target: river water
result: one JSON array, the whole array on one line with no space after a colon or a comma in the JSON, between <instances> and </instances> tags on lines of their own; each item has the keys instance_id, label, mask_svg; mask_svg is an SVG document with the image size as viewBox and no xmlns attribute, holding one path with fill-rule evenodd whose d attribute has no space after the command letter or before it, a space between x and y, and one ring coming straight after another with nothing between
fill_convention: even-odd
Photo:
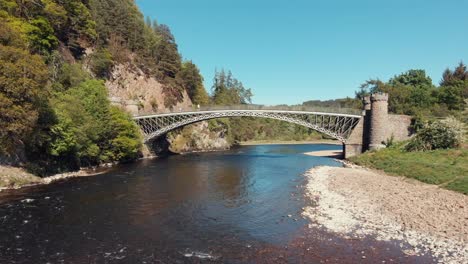
<instances>
[{"instance_id":1,"label":"river water","mask_svg":"<svg viewBox=\"0 0 468 264\"><path fill-rule=\"evenodd\" d=\"M77 178L53 184L0 193L0 263L318 263L322 261L335 262L366 262L373 263L385 261L420 263L427 261L406 256L394 243L375 241L371 238L357 241L344 239L320 229L308 228L309 220L301 218L301 211L307 201L303 198L304 172L317 165L342 166L333 159L307 156L301 153L318 150L340 149L342 146L324 145L263 145L241 147L229 151L175 156L160 159L146 160L113 168L104 174L92 177Z\"/></svg>"}]
</instances>

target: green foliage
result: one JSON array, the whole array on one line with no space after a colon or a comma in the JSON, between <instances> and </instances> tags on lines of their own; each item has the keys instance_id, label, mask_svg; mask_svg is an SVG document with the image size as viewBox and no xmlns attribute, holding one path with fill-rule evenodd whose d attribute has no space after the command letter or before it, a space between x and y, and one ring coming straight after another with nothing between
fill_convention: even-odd
<instances>
[{"instance_id":1,"label":"green foliage","mask_svg":"<svg viewBox=\"0 0 468 264\"><path fill-rule=\"evenodd\" d=\"M77 86L86 80L91 78L90 74L83 70L83 66L79 63L73 64L64 63L61 67L58 72L59 72L56 81L55 86L57 91L61 91L69 89L71 87Z\"/></svg>"},{"instance_id":2,"label":"green foliage","mask_svg":"<svg viewBox=\"0 0 468 264\"><path fill-rule=\"evenodd\" d=\"M195 105L205 105L209 104L209 96L205 89L203 85L203 79L197 66L190 61L188 61L183 63L182 68L180 75L184 83L184 87L186 90L190 98Z\"/></svg>"},{"instance_id":3,"label":"green foliage","mask_svg":"<svg viewBox=\"0 0 468 264\"><path fill-rule=\"evenodd\" d=\"M175 39L168 26L159 24L149 19L145 22L134 1L128 0L91 0L90 3L91 10L95 21L98 34L98 44L102 47L107 47L115 62L125 62L132 61L136 63L143 69L145 73L156 78L164 84L164 90L165 98L164 105L169 108L183 100L183 91L191 80L185 80L186 77L190 78L192 75L186 75L187 72L182 73L182 64L181 59ZM195 101L203 101L207 98L197 97ZM202 91L198 87L199 93L197 94L201 95Z\"/></svg>"},{"instance_id":4,"label":"green foliage","mask_svg":"<svg viewBox=\"0 0 468 264\"><path fill-rule=\"evenodd\" d=\"M170 30L166 25L159 25L155 30L157 34L161 35L161 40L159 44L156 49L156 59L158 63L158 70L166 76L170 78L175 78L177 74L181 68L181 59L176 46L175 39Z\"/></svg>"},{"instance_id":5,"label":"green foliage","mask_svg":"<svg viewBox=\"0 0 468 264\"><path fill-rule=\"evenodd\" d=\"M303 105L307 107L330 108L343 108L358 109L362 109L362 100L361 100L357 98L352 98L346 97L348 98L341 99L327 100L323 101L317 100L313 100L307 101L302 104ZM366 96L363 94L359 94L361 95L356 95L360 98Z\"/></svg>"},{"instance_id":6,"label":"green foliage","mask_svg":"<svg viewBox=\"0 0 468 264\"><path fill-rule=\"evenodd\" d=\"M18 5L15 0L4 0L0 1L0 10L4 10L8 13L12 13L13 12L17 9Z\"/></svg>"},{"instance_id":7,"label":"green foliage","mask_svg":"<svg viewBox=\"0 0 468 264\"><path fill-rule=\"evenodd\" d=\"M100 49L91 55L91 61L90 63L91 69L96 76L96 77L101 78L106 78L108 77L113 66L113 61L111 53L106 49Z\"/></svg>"},{"instance_id":8,"label":"green foliage","mask_svg":"<svg viewBox=\"0 0 468 264\"><path fill-rule=\"evenodd\" d=\"M439 103L444 105L450 110L462 110L466 107L465 98L463 95L463 85L461 82L460 85L448 86L441 86L439 90L437 92L437 98L439 102ZM468 88L468 81L466 85Z\"/></svg>"},{"instance_id":9,"label":"green foliage","mask_svg":"<svg viewBox=\"0 0 468 264\"><path fill-rule=\"evenodd\" d=\"M32 45L33 52L39 53L45 55L49 54L52 50L56 48L58 44L58 40L54 34L54 30L47 20L42 17L38 17L30 22L30 26L28 32L29 41Z\"/></svg>"},{"instance_id":10,"label":"green foliage","mask_svg":"<svg viewBox=\"0 0 468 264\"><path fill-rule=\"evenodd\" d=\"M27 37L24 30L21 30L21 26L24 24L13 22L9 22L5 19L0 17L0 44L6 46L10 46L20 48L27 51Z\"/></svg>"},{"instance_id":11,"label":"green foliage","mask_svg":"<svg viewBox=\"0 0 468 264\"><path fill-rule=\"evenodd\" d=\"M83 53L85 47L90 45L94 41L96 37L95 23L91 16L90 11L87 5L87 1L75 0L62 1L54 0L44 0L38 1L34 0L12 1L3 0L1 4L3 10L5 10L7 15L3 14L8 20L13 23L19 28L21 32L27 33L31 47L31 51L46 55L56 48L59 40L66 44L76 57L80 57Z\"/></svg>"},{"instance_id":12,"label":"green foliage","mask_svg":"<svg viewBox=\"0 0 468 264\"><path fill-rule=\"evenodd\" d=\"M41 101L47 94L46 83L47 85L47 68L40 57L32 54L20 47L14 47L18 44L18 40L13 35L3 36L2 34L0 48L0 152L11 152L18 142L23 141L28 137L36 124L38 118ZM6 31L4 27L2 31L11 33L15 31L10 28Z\"/></svg>"},{"instance_id":13,"label":"green foliage","mask_svg":"<svg viewBox=\"0 0 468 264\"><path fill-rule=\"evenodd\" d=\"M433 86L432 81L432 79L428 76L426 76L426 74L424 70L409 70L409 71L393 77L393 78L389 80L388 84L393 86L404 85L402 86L422 87L429 88Z\"/></svg>"},{"instance_id":14,"label":"green foliage","mask_svg":"<svg viewBox=\"0 0 468 264\"><path fill-rule=\"evenodd\" d=\"M183 98L183 89L187 90L195 103L205 104L209 102L198 68L191 62L182 67L181 59L174 37L168 27L150 20L146 23L133 0L21 0L1 0L0 8L0 151L13 151L17 142L24 141L31 169L40 174L45 174L108 162L133 160L138 157L141 145L139 130L129 116L117 108L111 107L102 81L93 80L92 76L85 69L90 69L97 78L107 79L114 63L129 63L143 69L144 73L156 77L165 84L166 106L172 106ZM89 56L83 56L86 49L98 50ZM157 109L157 102L152 102L153 109Z\"/></svg>"},{"instance_id":15,"label":"green foliage","mask_svg":"<svg viewBox=\"0 0 468 264\"><path fill-rule=\"evenodd\" d=\"M142 144L142 139L140 135L139 129L128 114L124 113L121 109L111 105L110 112L110 121L108 125L108 144L105 152L108 160L111 161L120 161L122 162L136 160L140 155L140 151Z\"/></svg>"},{"instance_id":16,"label":"green foliage","mask_svg":"<svg viewBox=\"0 0 468 264\"><path fill-rule=\"evenodd\" d=\"M356 98L361 100L365 96L377 92L384 92L389 94L389 111L393 113L400 114L427 116L445 117L449 115L453 115L460 111L464 110L466 106L466 99L468 99L468 73L465 64L461 63L452 71L448 68L443 74L443 78L438 88L433 85L431 78L428 77L423 70L410 70L394 77L386 83L379 80L369 80L362 84L359 91L356 92Z\"/></svg>"},{"instance_id":17,"label":"green foliage","mask_svg":"<svg viewBox=\"0 0 468 264\"><path fill-rule=\"evenodd\" d=\"M351 161L360 165L377 169L382 170L390 174L405 176L411 178L427 183L436 184L444 188L468 194L468 150L464 149L456 150L437 150L425 152L406 152L404 149L404 144L397 144L389 148L376 152L370 152L351 158Z\"/></svg>"},{"instance_id":18,"label":"green foliage","mask_svg":"<svg viewBox=\"0 0 468 264\"><path fill-rule=\"evenodd\" d=\"M311 129L301 126L278 120L262 118L250 118L244 117L242 118L234 118L230 119L230 124L232 128L231 136L234 142L259 141L272 141L276 140L285 141L305 141L322 139L322 135Z\"/></svg>"},{"instance_id":19,"label":"green foliage","mask_svg":"<svg viewBox=\"0 0 468 264\"><path fill-rule=\"evenodd\" d=\"M30 155L31 160L35 165L35 172L42 175L75 169L84 166L96 165L107 162L120 161L129 161L138 158L141 145L141 140L138 129L130 117L118 108L111 106L107 98L107 91L102 81L87 79L77 85L73 86L62 92L57 92L51 102L56 120L47 131L42 143L34 149Z\"/></svg>"},{"instance_id":20,"label":"green foliage","mask_svg":"<svg viewBox=\"0 0 468 264\"><path fill-rule=\"evenodd\" d=\"M434 104L433 94L435 87L433 86L431 78L427 77L424 70L410 70L399 75L395 76L386 83L379 80L369 80L362 84L359 91L356 94L357 98L361 99L365 96L371 93L383 92L389 94L389 111L398 114L406 114L413 115L421 111L424 111Z\"/></svg>"},{"instance_id":21,"label":"green foliage","mask_svg":"<svg viewBox=\"0 0 468 264\"><path fill-rule=\"evenodd\" d=\"M212 89L213 95L213 100L214 104L221 105L231 105L246 104L251 103L251 99L253 95L250 89L246 89L240 81L233 77L232 73L229 70L227 74L223 69L219 72L215 72L214 83Z\"/></svg>"},{"instance_id":22,"label":"green foliage","mask_svg":"<svg viewBox=\"0 0 468 264\"><path fill-rule=\"evenodd\" d=\"M428 151L438 149L445 149L456 148L461 145L463 136L463 132L460 125L455 124L454 122L449 122L437 121L428 124L423 128L417 132L416 136L408 143L405 149L408 151Z\"/></svg>"},{"instance_id":23,"label":"green foliage","mask_svg":"<svg viewBox=\"0 0 468 264\"><path fill-rule=\"evenodd\" d=\"M53 0L42 0L42 5L43 3L44 7L43 11L45 18L46 16L50 24L54 29L57 32L61 32L65 30L65 26L67 26L67 12L63 6Z\"/></svg>"},{"instance_id":24,"label":"green foliage","mask_svg":"<svg viewBox=\"0 0 468 264\"><path fill-rule=\"evenodd\" d=\"M87 5L87 1L75 0L69 0L62 3L64 9L66 10L68 19L66 24L63 28L63 30L60 35L61 39L65 41L75 57L79 58L83 55L84 51L83 45L87 45L84 43L91 43L95 40L97 36L96 27L96 22L92 19L91 13Z\"/></svg>"},{"instance_id":25,"label":"green foliage","mask_svg":"<svg viewBox=\"0 0 468 264\"><path fill-rule=\"evenodd\" d=\"M446 105L449 110L454 110L463 111L467 105L466 101L468 98L468 73L466 65L461 62L452 72L449 68L443 73L443 77L441 83L441 87L437 94L440 104Z\"/></svg>"},{"instance_id":26,"label":"green foliage","mask_svg":"<svg viewBox=\"0 0 468 264\"><path fill-rule=\"evenodd\" d=\"M242 117L244 118L217 119L208 121L210 132L223 134L227 140L231 143L256 140L281 140L285 141L296 140L314 140L322 138L318 133L310 129L278 120L257 118L252 118ZM215 73L212 99L215 104L220 105L231 105L251 103L252 94L250 89L245 89L241 82L232 76L231 72L226 72L223 70ZM202 79L196 66L189 62L185 62L181 72L185 80L187 80L186 85L188 91L194 103L198 103L203 104L204 101L197 101L197 94L201 94L203 97L207 96L202 88ZM174 144L185 145L187 139L184 136L184 129L181 135ZM197 91L198 86L201 91Z\"/></svg>"}]
</instances>

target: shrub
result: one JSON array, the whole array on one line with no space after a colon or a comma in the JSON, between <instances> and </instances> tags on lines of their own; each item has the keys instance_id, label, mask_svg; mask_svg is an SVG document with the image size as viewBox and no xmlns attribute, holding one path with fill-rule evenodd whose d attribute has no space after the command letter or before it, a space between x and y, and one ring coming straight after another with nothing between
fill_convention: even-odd
<instances>
[{"instance_id":1,"label":"shrub","mask_svg":"<svg viewBox=\"0 0 468 264\"><path fill-rule=\"evenodd\" d=\"M414 138L407 144L406 149L408 151L426 151L438 149L445 149L456 148L460 146L463 140L463 126L460 122L453 118L447 118L446 120L433 122L428 124L418 132Z\"/></svg>"},{"instance_id":2,"label":"shrub","mask_svg":"<svg viewBox=\"0 0 468 264\"><path fill-rule=\"evenodd\" d=\"M91 55L91 69L96 76L96 77L100 78L104 78L108 77L112 68L114 63L112 57L111 53L106 49L100 49L95 53Z\"/></svg>"},{"instance_id":3,"label":"shrub","mask_svg":"<svg viewBox=\"0 0 468 264\"><path fill-rule=\"evenodd\" d=\"M391 137L386 140L387 141L382 142L387 148L390 147L392 147L393 146L395 142L395 138L393 134L392 133Z\"/></svg>"}]
</instances>

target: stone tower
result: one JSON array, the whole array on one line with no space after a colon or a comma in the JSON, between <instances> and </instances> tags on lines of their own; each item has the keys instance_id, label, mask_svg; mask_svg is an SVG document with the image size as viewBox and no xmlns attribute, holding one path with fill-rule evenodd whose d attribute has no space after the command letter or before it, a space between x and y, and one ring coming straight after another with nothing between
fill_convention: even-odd
<instances>
[{"instance_id":1,"label":"stone tower","mask_svg":"<svg viewBox=\"0 0 468 264\"><path fill-rule=\"evenodd\" d=\"M373 150L383 148L386 146L382 143L387 139L388 117L388 94L384 93L377 93L371 95L371 110L365 112L370 112L369 132L369 150Z\"/></svg>"},{"instance_id":2,"label":"stone tower","mask_svg":"<svg viewBox=\"0 0 468 264\"><path fill-rule=\"evenodd\" d=\"M364 120L363 127L362 149L362 152L369 150L369 146L371 121L371 96L367 96L363 98L363 122Z\"/></svg>"},{"instance_id":3,"label":"stone tower","mask_svg":"<svg viewBox=\"0 0 468 264\"><path fill-rule=\"evenodd\" d=\"M364 109L363 109L366 113L366 115L369 111L370 109L371 111L371 97L369 96L365 96L363 100Z\"/></svg>"}]
</instances>

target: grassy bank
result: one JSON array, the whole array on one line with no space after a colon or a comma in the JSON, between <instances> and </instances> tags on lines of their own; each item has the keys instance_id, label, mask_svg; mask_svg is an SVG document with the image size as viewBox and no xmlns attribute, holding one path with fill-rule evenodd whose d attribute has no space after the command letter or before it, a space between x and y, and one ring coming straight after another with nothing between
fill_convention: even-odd
<instances>
[{"instance_id":1,"label":"grassy bank","mask_svg":"<svg viewBox=\"0 0 468 264\"><path fill-rule=\"evenodd\" d=\"M54 182L77 177L82 177L93 176L101 174L106 172L108 170L104 167L93 169L89 168L76 171L58 174L42 178L36 176L27 172L25 169L16 167L6 166L0 165L0 191L6 189L15 189L23 187L32 185L45 184L49 184Z\"/></svg>"},{"instance_id":2,"label":"grassy bank","mask_svg":"<svg viewBox=\"0 0 468 264\"><path fill-rule=\"evenodd\" d=\"M440 187L466 194L468 194L468 149L444 150L438 150L426 152L405 152L400 144L377 152L369 152L350 159L353 162L360 165L385 171L387 174L406 176L406 177L413 178L426 183L439 185Z\"/></svg>"},{"instance_id":3,"label":"grassy bank","mask_svg":"<svg viewBox=\"0 0 468 264\"><path fill-rule=\"evenodd\" d=\"M6 166L0 166L0 188L13 188L20 187L25 185L41 183L42 179L27 172L24 169Z\"/></svg>"}]
</instances>

